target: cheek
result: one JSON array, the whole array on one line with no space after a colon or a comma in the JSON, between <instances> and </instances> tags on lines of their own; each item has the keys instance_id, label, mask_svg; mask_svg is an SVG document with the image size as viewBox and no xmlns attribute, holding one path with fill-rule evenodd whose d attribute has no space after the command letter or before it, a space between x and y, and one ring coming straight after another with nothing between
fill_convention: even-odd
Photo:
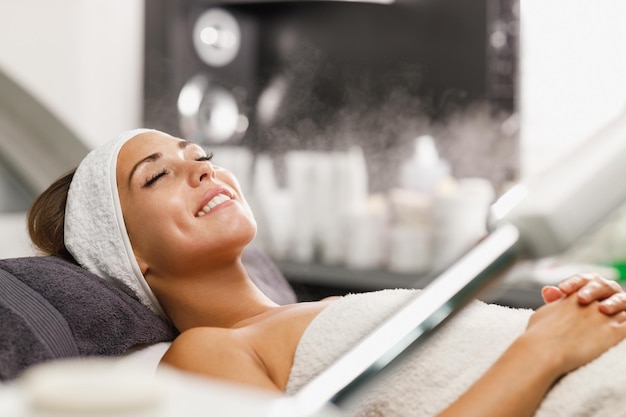
<instances>
[{"instance_id":1,"label":"cheek","mask_svg":"<svg viewBox=\"0 0 626 417\"><path fill-rule=\"evenodd\" d=\"M134 251L140 255L145 255L154 250L153 245L164 241L165 223L163 201L152 201L148 198L143 200L141 205L130 205L126 211L124 216L129 237Z\"/></svg>"},{"instance_id":2,"label":"cheek","mask_svg":"<svg viewBox=\"0 0 626 417\"><path fill-rule=\"evenodd\" d=\"M222 168L215 169L216 176L220 181L228 185L233 188L240 198L244 198L243 194L241 190L241 186L239 182L235 176L231 172L227 170Z\"/></svg>"},{"instance_id":3,"label":"cheek","mask_svg":"<svg viewBox=\"0 0 626 417\"><path fill-rule=\"evenodd\" d=\"M239 183L235 176L229 171L222 169L217 173L218 178L222 181L227 184L234 189L237 194L246 214L252 219L252 222L255 222L253 213L242 191ZM256 222L255 225L256 228Z\"/></svg>"},{"instance_id":4,"label":"cheek","mask_svg":"<svg viewBox=\"0 0 626 417\"><path fill-rule=\"evenodd\" d=\"M150 215L145 217L141 220L142 228L135 232L129 233L132 247L136 257L140 259L153 271L178 271L180 259L183 259L185 252L192 249L189 240L185 240L185 238L171 218L167 218L159 213L150 213Z\"/></svg>"}]
</instances>

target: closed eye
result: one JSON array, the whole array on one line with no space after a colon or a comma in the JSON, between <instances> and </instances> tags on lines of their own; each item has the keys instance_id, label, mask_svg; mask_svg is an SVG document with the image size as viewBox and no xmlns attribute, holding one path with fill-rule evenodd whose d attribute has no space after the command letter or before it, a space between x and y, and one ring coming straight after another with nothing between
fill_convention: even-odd
<instances>
[{"instance_id":1,"label":"closed eye","mask_svg":"<svg viewBox=\"0 0 626 417\"><path fill-rule=\"evenodd\" d=\"M168 172L166 168L162 168L164 169L158 172L153 175L144 183L143 188L146 188L151 186L157 182L161 177L165 176Z\"/></svg>"},{"instance_id":2,"label":"closed eye","mask_svg":"<svg viewBox=\"0 0 626 417\"><path fill-rule=\"evenodd\" d=\"M158 172L153 175L144 183L143 188L148 188L155 184L159 179L168 174L167 168L163 168L162 170ZM211 161L213 158L213 153L209 153L209 154L197 158L194 160L200 162Z\"/></svg>"},{"instance_id":3,"label":"closed eye","mask_svg":"<svg viewBox=\"0 0 626 417\"><path fill-rule=\"evenodd\" d=\"M195 159L195 161L201 162L206 161L211 161L213 158L214 154L212 152L206 155Z\"/></svg>"}]
</instances>

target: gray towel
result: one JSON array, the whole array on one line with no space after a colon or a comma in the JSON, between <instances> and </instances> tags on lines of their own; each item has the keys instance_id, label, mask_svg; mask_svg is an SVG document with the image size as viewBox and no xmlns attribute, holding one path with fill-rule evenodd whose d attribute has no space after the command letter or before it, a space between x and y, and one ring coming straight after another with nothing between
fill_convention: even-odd
<instances>
[{"instance_id":1,"label":"gray towel","mask_svg":"<svg viewBox=\"0 0 626 417\"><path fill-rule=\"evenodd\" d=\"M120 355L133 346L173 340L178 332L143 304L116 285L102 279L83 268L51 256L31 257L0 260L0 380L12 379L28 366L48 360L74 357L99 355L112 356ZM296 302L296 296L289 284L273 262L263 251L248 247L244 252L243 262L253 282L274 301L281 305Z\"/></svg>"},{"instance_id":2,"label":"gray towel","mask_svg":"<svg viewBox=\"0 0 626 417\"><path fill-rule=\"evenodd\" d=\"M0 268L0 380L11 378L17 374L22 369L32 364L44 361L49 358L69 358L78 356L79 352L68 324L61 314L38 293L11 274Z\"/></svg>"},{"instance_id":3,"label":"gray towel","mask_svg":"<svg viewBox=\"0 0 626 417\"><path fill-rule=\"evenodd\" d=\"M15 378L26 366L48 360L71 357L99 355L111 356L120 355L133 346L174 340L176 330L138 301L114 285L101 279L84 269L55 257L44 256L0 260L0 368L0 380Z\"/></svg>"}]
</instances>

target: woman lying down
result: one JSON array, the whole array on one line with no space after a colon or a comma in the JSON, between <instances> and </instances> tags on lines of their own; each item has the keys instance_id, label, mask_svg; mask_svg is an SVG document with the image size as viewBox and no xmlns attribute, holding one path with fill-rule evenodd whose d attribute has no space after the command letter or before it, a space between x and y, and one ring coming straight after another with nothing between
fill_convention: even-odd
<instances>
[{"instance_id":1,"label":"woman lying down","mask_svg":"<svg viewBox=\"0 0 626 417\"><path fill-rule=\"evenodd\" d=\"M294 393L415 293L408 290L390 290L283 306L276 305L253 285L241 263L242 250L256 235L256 222L232 173L211 163L202 147L155 130L129 130L89 154L74 172L55 182L33 205L28 219L32 239L44 252L72 260L103 278L128 286L144 304L173 323L180 332L161 362L186 371L271 390ZM408 364L387 377L393 382L384 384L361 405L360 414L392 416L504 416L617 414L620 399L626 397L626 385L625 344L611 350L626 337L626 298L619 285L595 276L577 275L542 291L547 304L534 313L475 302L454 318L445 328L416 352Z\"/></svg>"}]
</instances>

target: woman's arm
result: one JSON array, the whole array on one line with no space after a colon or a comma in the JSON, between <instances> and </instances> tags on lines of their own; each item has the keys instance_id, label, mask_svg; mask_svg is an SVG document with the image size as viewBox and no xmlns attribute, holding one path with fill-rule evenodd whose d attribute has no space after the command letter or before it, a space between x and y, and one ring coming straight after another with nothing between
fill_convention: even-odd
<instances>
[{"instance_id":1,"label":"woman's arm","mask_svg":"<svg viewBox=\"0 0 626 417\"><path fill-rule=\"evenodd\" d=\"M584 305L580 304L575 295L542 306L531 318L526 332L513 343L490 369L462 396L438 417L515 417L532 416L550 387L563 375L594 359L626 337L626 313L622 311L611 316L600 312L597 301Z\"/></svg>"}]
</instances>

